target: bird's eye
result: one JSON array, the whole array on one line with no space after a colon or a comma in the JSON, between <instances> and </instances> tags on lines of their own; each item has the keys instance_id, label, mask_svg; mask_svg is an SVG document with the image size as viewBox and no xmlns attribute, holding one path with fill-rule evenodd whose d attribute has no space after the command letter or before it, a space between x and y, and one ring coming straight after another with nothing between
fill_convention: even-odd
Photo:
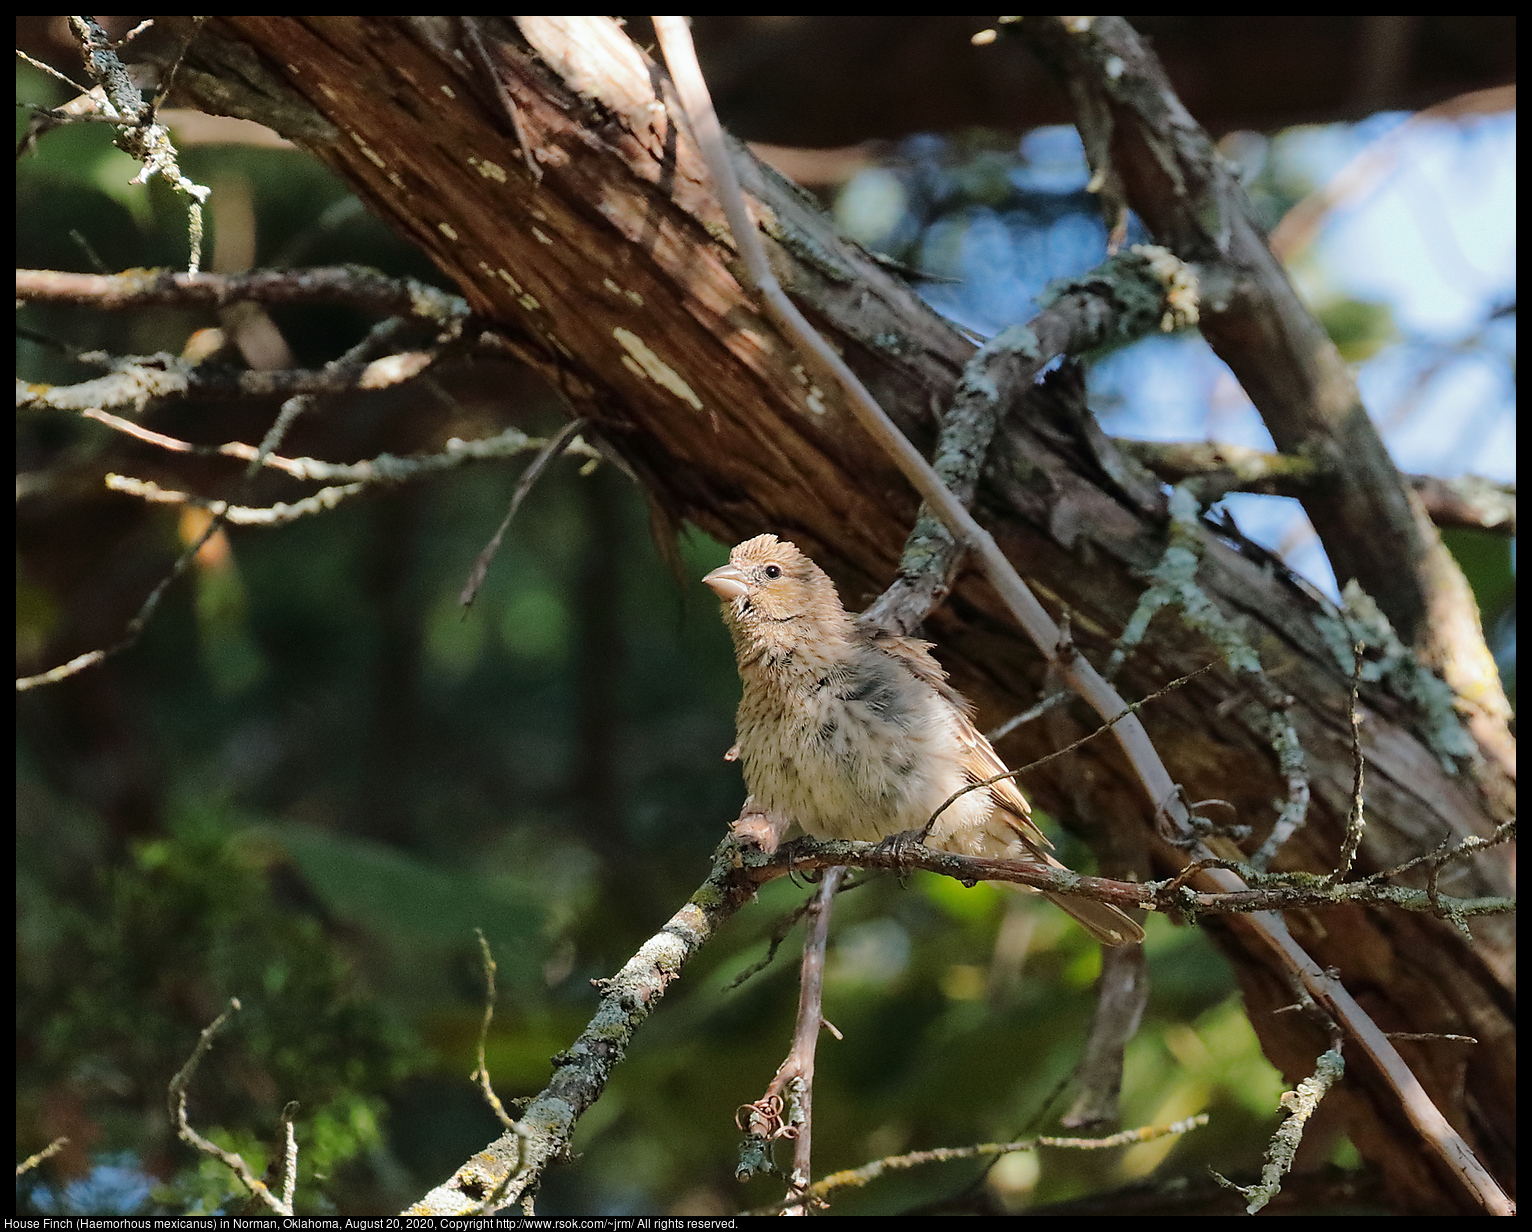
<instances>
[{"instance_id":1,"label":"bird's eye","mask_svg":"<svg viewBox=\"0 0 1532 1232\"><path fill-rule=\"evenodd\" d=\"M782 571L780 567L774 564L770 564L765 567L763 571L766 577L770 579L775 579L781 576Z\"/></svg>"}]
</instances>

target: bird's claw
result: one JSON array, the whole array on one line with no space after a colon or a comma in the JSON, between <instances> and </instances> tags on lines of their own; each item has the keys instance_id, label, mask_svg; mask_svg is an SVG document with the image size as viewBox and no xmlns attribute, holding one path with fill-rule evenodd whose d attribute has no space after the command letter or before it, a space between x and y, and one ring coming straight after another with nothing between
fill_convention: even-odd
<instances>
[{"instance_id":1,"label":"bird's claw","mask_svg":"<svg viewBox=\"0 0 1532 1232\"><path fill-rule=\"evenodd\" d=\"M873 850L891 855L900 876L906 875L908 865L918 849L923 848L927 835L925 829L915 829L893 833L880 840Z\"/></svg>"}]
</instances>

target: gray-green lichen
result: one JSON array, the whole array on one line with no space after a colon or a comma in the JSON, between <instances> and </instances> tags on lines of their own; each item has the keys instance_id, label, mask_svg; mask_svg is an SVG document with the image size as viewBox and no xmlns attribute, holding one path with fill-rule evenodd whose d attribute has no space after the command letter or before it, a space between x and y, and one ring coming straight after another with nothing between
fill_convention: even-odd
<instances>
[{"instance_id":1,"label":"gray-green lichen","mask_svg":"<svg viewBox=\"0 0 1532 1232\"><path fill-rule=\"evenodd\" d=\"M1236 672L1258 674L1262 671L1257 653L1195 580L1201 553L1201 533L1197 500L1188 489L1178 484L1170 496L1170 544L1150 575L1153 584L1144 592L1120 639L1108 669L1109 679L1129 651L1141 641L1154 614L1162 607L1175 606L1184 624L1205 636L1218 650L1223 661Z\"/></svg>"},{"instance_id":2,"label":"gray-green lichen","mask_svg":"<svg viewBox=\"0 0 1532 1232\"><path fill-rule=\"evenodd\" d=\"M1070 295L1081 294L1109 297L1113 306L1099 350L1114 350L1153 333L1167 333L1197 325L1200 315L1200 288L1197 271L1165 248L1154 245L1137 245L1113 256L1081 277L1052 281L1037 298L1043 309Z\"/></svg>"},{"instance_id":3,"label":"gray-green lichen","mask_svg":"<svg viewBox=\"0 0 1532 1232\"><path fill-rule=\"evenodd\" d=\"M1140 597L1104 673L1111 680L1130 652L1141 642L1155 613L1167 606L1175 608L1183 624L1199 633L1214 646L1226 666L1253 679L1263 700L1262 720L1254 726L1265 734L1275 752L1287 789L1286 797L1272 801L1279 813L1270 838L1257 855L1256 866L1264 866L1277 846L1304 824L1311 794L1305 754L1277 691L1267 682L1256 650L1195 580L1204 544L1199 502L1189 487L1177 484L1170 494L1169 544L1156 567L1150 573L1151 585Z\"/></svg>"},{"instance_id":4,"label":"gray-green lichen","mask_svg":"<svg viewBox=\"0 0 1532 1232\"><path fill-rule=\"evenodd\" d=\"M1381 610L1355 579L1350 579L1342 591L1343 605L1340 613L1316 615L1313 622L1348 678L1355 670L1353 648L1358 641L1364 645L1361 680L1384 683L1391 692L1414 706L1420 719L1416 729L1449 773L1456 773L1477 758L1477 747L1459 717L1452 687L1419 662L1410 649L1404 645Z\"/></svg>"}]
</instances>

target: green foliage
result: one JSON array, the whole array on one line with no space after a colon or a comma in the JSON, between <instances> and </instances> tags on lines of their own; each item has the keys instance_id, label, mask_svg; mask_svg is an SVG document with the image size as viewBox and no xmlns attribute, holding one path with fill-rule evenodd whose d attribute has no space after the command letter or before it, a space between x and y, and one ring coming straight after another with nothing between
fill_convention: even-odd
<instances>
[{"instance_id":1,"label":"green foliage","mask_svg":"<svg viewBox=\"0 0 1532 1232\"><path fill-rule=\"evenodd\" d=\"M1517 701L1515 642L1516 591L1515 542L1502 535L1467 529L1446 529L1441 532L1443 541L1463 571L1478 605L1481 623L1496 652L1504 687L1513 708Z\"/></svg>"},{"instance_id":2,"label":"green foliage","mask_svg":"<svg viewBox=\"0 0 1532 1232\"><path fill-rule=\"evenodd\" d=\"M1398 336L1388 304L1339 297L1317 308L1316 313L1320 322L1345 359L1352 363L1359 363L1369 358Z\"/></svg>"},{"instance_id":3,"label":"green foliage","mask_svg":"<svg viewBox=\"0 0 1532 1232\"><path fill-rule=\"evenodd\" d=\"M1515 598L1515 560L1514 541L1505 536L1477 530L1449 528L1441 532L1442 540L1462 569L1478 604L1482 621L1487 629L1501 618Z\"/></svg>"},{"instance_id":4,"label":"green foliage","mask_svg":"<svg viewBox=\"0 0 1532 1232\"><path fill-rule=\"evenodd\" d=\"M164 1114L167 1082L190 1054L200 1031L236 996L242 1005L191 1083L190 1114L199 1131L246 1143L275 1141L277 1116L286 1101L299 1100L300 1165L310 1202L320 1200L313 1181L378 1146L382 1093L425 1059L408 1026L368 985L347 945L315 902L294 902L281 883L292 875L223 808L195 801L171 814L167 835L135 842L119 861L86 869L44 851L45 810L26 815L19 873L26 925L18 934L18 1031L36 1049L18 1073L20 1108L36 1110L65 1100L79 1104L95 1148L165 1149L172 1135ZM178 1147L174 1192L189 1198L187 1166L205 1179L192 1187L217 1205L228 1170L196 1163ZM71 885L58 884L57 876L76 873Z\"/></svg>"}]
</instances>

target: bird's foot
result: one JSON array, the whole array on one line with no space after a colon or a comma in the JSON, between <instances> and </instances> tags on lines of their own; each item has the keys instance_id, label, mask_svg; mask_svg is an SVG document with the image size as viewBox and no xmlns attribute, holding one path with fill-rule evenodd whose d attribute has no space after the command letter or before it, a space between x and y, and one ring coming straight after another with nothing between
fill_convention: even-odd
<instances>
[{"instance_id":1,"label":"bird's foot","mask_svg":"<svg viewBox=\"0 0 1532 1232\"><path fill-rule=\"evenodd\" d=\"M910 861L925 844L928 835L925 829L912 829L891 834L879 841L874 850L880 853L888 853L894 858L897 873L903 878L907 873Z\"/></svg>"},{"instance_id":2,"label":"bird's foot","mask_svg":"<svg viewBox=\"0 0 1532 1232\"><path fill-rule=\"evenodd\" d=\"M779 847L782 837L790 826L792 820L779 812L757 808L748 800L740 815L730 826L731 833L738 842L756 845L767 856L774 854Z\"/></svg>"}]
</instances>

